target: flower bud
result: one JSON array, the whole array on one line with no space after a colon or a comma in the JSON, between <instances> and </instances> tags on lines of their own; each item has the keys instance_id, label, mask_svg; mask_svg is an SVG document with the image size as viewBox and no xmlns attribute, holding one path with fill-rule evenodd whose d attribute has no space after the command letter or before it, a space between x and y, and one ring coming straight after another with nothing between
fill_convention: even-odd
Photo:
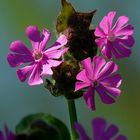
<instances>
[{"instance_id":1,"label":"flower bud","mask_svg":"<svg viewBox=\"0 0 140 140\"><path fill-rule=\"evenodd\" d=\"M66 36L68 40L68 43L64 46L69 47L69 51L72 56L76 59L80 61L88 57L92 57L91 58L97 54L97 47L94 40L95 40L94 31L95 30L84 31L80 31L71 27L68 28L63 32Z\"/></svg>"},{"instance_id":2,"label":"flower bud","mask_svg":"<svg viewBox=\"0 0 140 140\"><path fill-rule=\"evenodd\" d=\"M55 96L63 95L68 99L75 99L82 96L82 92L76 92L74 93L76 78L76 76L80 69L78 62L78 61L73 60L69 60L64 62L59 66L52 71L54 72L52 76L53 81L51 84L51 82L47 80L47 83L45 87Z\"/></svg>"},{"instance_id":3,"label":"flower bud","mask_svg":"<svg viewBox=\"0 0 140 140\"><path fill-rule=\"evenodd\" d=\"M82 60L88 57L92 57L91 58L96 55L97 51L97 46L95 42L94 30L90 30L89 28L93 17L96 11L97 10L91 11L93 12L86 13L76 12L72 5L65 0L62 0L62 9L57 19L56 27L56 31L59 33L61 32L67 36L68 42L68 43L64 46L69 47L69 51L72 56L76 59L81 61Z\"/></svg>"}]
</instances>

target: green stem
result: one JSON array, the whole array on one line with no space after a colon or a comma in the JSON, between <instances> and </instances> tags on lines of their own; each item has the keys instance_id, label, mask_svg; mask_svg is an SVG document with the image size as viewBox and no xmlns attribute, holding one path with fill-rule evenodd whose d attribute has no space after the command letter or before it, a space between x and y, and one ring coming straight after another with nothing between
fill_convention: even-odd
<instances>
[{"instance_id":1,"label":"green stem","mask_svg":"<svg viewBox=\"0 0 140 140\"><path fill-rule=\"evenodd\" d=\"M75 129L74 130L74 126L73 126L76 121L77 123L77 117L75 104L74 100L67 100L68 104L69 114L70 118L71 130L71 134L72 140L77 140L78 138L78 136Z\"/></svg>"}]
</instances>

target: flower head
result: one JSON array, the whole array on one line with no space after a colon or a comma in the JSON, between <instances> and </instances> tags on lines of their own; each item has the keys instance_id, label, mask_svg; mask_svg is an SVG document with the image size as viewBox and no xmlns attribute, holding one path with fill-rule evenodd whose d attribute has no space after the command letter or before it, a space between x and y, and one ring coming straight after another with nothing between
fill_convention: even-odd
<instances>
[{"instance_id":1,"label":"flower head","mask_svg":"<svg viewBox=\"0 0 140 140\"><path fill-rule=\"evenodd\" d=\"M10 49L12 52L7 55L7 59L10 65L13 67L19 66L25 63L29 63L29 65L17 70L17 74L19 79L23 82L24 81L29 77L28 84L31 85L35 85L42 84L43 82L42 77L47 75L51 75L53 74L52 67L55 67L61 64L63 62L60 60L55 60L58 59L66 52L67 52L68 48L66 48L62 49L62 45L63 47L67 42L67 40L65 36L63 35L60 36L52 46L48 49L45 48L49 40L51 35L49 31L46 29L45 28L42 32L42 34L40 37L40 32L39 32L37 27L35 26L28 26L26 30L26 34L30 41L32 45L32 49L31 50L26 47L22 42L23 41L18 40L14 42L11 43L10 48Z\"/></svg>"},{"instance_id":2,"label":"flower head","mask_svg":"<svg viewBox=\"0 0 140 140\"><path fill-rule=\"evenodd\" d=\"M6 125L5 124L4 131L5 132L1 132L0 130L0 140L15 140L15 135L10 131Z\"/></svg>"},{"instance_id":3,"label":"flower head","mask_svg":"<svg viewBox=\"0 0 140 140\"><path fill-rule=\"evenodd\" d=\"M87 104L90 109L95 110L95 90L97 91L103 103L107 104L111 104L115 102L115 99L113 99L121 94L121 89L120 91L119 87L121 84L122 80L121 75L114 73L118 70L118 66L112 61L106 62L104 58L97 56L96 55L93 59L94 65L92 65L91 58L88 58L82 61L83 68L81 72L79 73L78 74L76 78L78 80L76 83L75 87L75 91L85 88L87 88L87 90L83 96Z\"/></svg>"},{"instance_id":4,"label":"flower head","mask_svg":"<svg viewBox=\"0 0 140 140\"><path fill-rule=\"evenodd\" d=\"M117 135L119 131L118 127L116 125L112 124L108 126L106 121L104 119L100 118L95 118L92 122L92 127L94 135L93 134L93 140L126 140L128 139L125 136L121 135L122 134ZM75 126L74 124L76 130L77 130L78 133L80 138L79 140L92 140L91 138L89 138L84 129L81 125L82 124L76 123L75 122Z\"/></svg>"},{"instance_id":5,"label":"flower head","mask_svg":"<svg viewBox=\"0 0 140 140\"><path fill-rule=\"evenodd\" d=\"M102 49L101 52L103 55L110 59L114 56L117 59L126 57L130 56L131 52L131 49L134 43L134 40L132 36L134 31L134 29L132 25L131 24L127 24L129 20L129 18L125 16L120 16L115 24L116 25L113 25L113 21L116 14L116 12L114 11L112 11L108 13L108 15L103 18L99 25L98 27L97 25L95 32L95 36L100 37L95 40L95 41L100 49Z\"/></svg>"}]
</instances>

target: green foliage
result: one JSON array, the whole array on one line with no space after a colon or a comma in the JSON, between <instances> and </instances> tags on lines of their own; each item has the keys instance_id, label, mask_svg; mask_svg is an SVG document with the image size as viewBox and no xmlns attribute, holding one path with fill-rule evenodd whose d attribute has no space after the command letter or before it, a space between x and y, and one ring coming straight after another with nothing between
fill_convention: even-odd
<instances>
[{"instance_id":1,"label":"green foliage","mask_svg":"<svg viewBox=\"0 0 140 140\"><path fill-rule=\"evenodd\" d=\"M19 124L17 125L16 130L17 135L17 139L20 139L18 140L25 138L23 139L32 140L36 139L45 140L67 140L65 139L70 140L70 135L68 130L65 124L56 118L50 115L47 115L43 113L37 113L39 114L35 114L27 116L21 120Z\"/></svg>"}]
</instances>

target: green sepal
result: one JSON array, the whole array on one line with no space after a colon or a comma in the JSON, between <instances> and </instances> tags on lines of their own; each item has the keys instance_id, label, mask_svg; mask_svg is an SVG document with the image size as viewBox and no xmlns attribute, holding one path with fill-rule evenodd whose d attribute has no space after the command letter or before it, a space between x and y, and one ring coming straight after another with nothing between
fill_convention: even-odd
<instances>
[{"instance_id":1,"label":"green sepal","mask_svg":"<svg viewBox=\"0 0 140 140\"><path fill-rule=\"evenodd\" d=\"M47 79L46 79L44 87L49 90L49 91L52 95L56 97L64 95L55 87L55 85L56 82L53 78L51 81Z\"/></svg>"},{"instance_id":2,"label":"green sepal","mask_svg":"<svg viewBox=\"0 0 140 140\"><path fill-rule=\"evenodd\" d=\"M65 0L61 0L62 8L59 15L58 14L56 26L56 31L59 33L63 32L68 26L69 21L74 14L75 14L75 10L72 5Z\"/></svg>"}]
</instances>

